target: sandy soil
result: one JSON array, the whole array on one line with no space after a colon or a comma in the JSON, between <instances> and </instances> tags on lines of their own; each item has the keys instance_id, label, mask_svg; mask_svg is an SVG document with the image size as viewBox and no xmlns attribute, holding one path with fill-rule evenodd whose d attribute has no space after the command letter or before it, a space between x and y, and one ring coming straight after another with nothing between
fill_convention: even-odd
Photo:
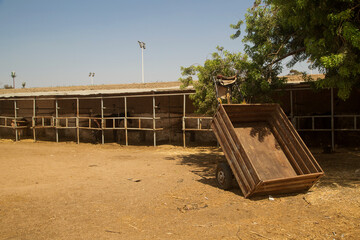
<instances>
[{"instance_id":1,"label":"sandy soil","mask_svg":"<svg viewBox=\"0 0 360 240\"><path fill-rule=\"evenodd\" d=\"M47 142L35 143L24 141L16 143L8 140L1 140L0 148L0 239L360 239L360 152L343 150L333 154L323 154L315 152L315 156L326 172L326 176L308 193L274 196L274 200L269 200L269 196L245 199L237 188L227 192L216 188L213 175L216 162L224 158L222 153L216 148L185 148L171 146L149 147L123 147L116 145L99 145L67 143L51 143Z\"/></svg>"}]
</instances>

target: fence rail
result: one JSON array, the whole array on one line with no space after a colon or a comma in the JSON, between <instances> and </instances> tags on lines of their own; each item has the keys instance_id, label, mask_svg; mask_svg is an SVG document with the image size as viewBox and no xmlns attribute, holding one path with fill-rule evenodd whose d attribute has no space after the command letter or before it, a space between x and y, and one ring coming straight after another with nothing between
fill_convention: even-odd
<instances>
[{"instance_id":1,"label":"fence rail","mask_svg":"<svg viewBox=\"0 0 360 240\"><path fill-rule=\"evenodd\" d=\"M321 119L327 119L331 126L332 117L331 115L315 115L311 116L294 116L292 121L297 131L333 131L331 130L338 131L360 131L360 129L358 125L360 119L360 115L334 115L333 117L335 122L336 121L342 118L342 119L346 118L351 119L352 123L344 127L338 127L334 126L333 129L330 125L330 127L326 128L317 128L316 125L316 120ZM305 128L301 125L301 120L304 120L303 119L307 120L310 119L311 121L311 127ZM289 116L290 120L292 119Z\"/></svg>"}]
</instances>

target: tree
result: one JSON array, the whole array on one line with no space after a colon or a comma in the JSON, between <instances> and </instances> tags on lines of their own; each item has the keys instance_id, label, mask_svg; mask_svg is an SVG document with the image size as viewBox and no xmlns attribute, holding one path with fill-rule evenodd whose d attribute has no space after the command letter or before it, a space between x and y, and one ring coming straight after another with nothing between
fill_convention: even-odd
<instances>
[{"instance_id":1,"label":"tree","mask_svg":"<svg viewBox=\"0 0 360 240\"><path fill-rule=\"evenodd\" d=\"M215 111L217 106L216 93L214 83L214 78L219 74L226 76L238 75L236 86L233 90L232 99L232 103L239 103L244 100L247 102L267 102L271 101L270 94L272 90L279 87L285 80L277 77L278 72L275 70L270 73L262 71L258 66L258 64L250 60L246 54L234 53L227 51L220 47L217 47L217 52L212 53L212 58L206 60L203 66L199 65L194 65L187 67L181 67L182 75L183 77L179 79L182 83L182 87L186 87L191 84L195 87L196 93L190 96L199 113L211 114ZM198 81L194 81L193 77L197 75Z\"/></svg>"},{"instance_id":2,"label":"tree","mask_svg":"<svg viewBox=\"0 0 360 240\"><path fill-rule=\"evenodd\" d=\"M318 69L325 74L325 79L316 81L317 87L322 88L334 87L339 89L338 96L343 99L348 98L352 88L360 83L360 4L358 0L296 0L292 1L284 0L256 0L253 6L245 16L246 27L243 39L245 43L245 51L253 61L260 65L264 71L270 71L281 68L282 62L290 56L291 60L286 65L292 68L298 61L310 60L310 68ZM237 31L230 37L237 38L241 35L240 27L245 21L241 20L236 24L230 26Z\"/></svg>"},{"instance_id":3,"label":"tree","mask_svg":"<svg viewBox=\"0 0 360 240\"><path fill-rule=\"evenodd\" d=\"M303 74L303 73L297 70L293 69L292 68L289 72L289 75L299 75Z\"/></svg>"}]
</instances>

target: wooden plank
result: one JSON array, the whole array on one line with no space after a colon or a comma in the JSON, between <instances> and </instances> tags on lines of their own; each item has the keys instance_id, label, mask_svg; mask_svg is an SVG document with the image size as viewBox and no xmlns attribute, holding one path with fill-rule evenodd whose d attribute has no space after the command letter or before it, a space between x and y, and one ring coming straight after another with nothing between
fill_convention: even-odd
<instances>
[{"instance_id":1,"label":"wooden plank","mask_svg":"<svg viewBox=\"0 0 360 240\"><path fill-rule=\"evenodd\" d=\"M288 146L287 145L284 141L280 136L280 135L277 130L270 121L270 126L273 133L275 137L279 143L284 152L284 153L287 157L287 158L295 171L298 175L300 175L304 174L297 162L296 160L291 153Z\"/></svg>"},{"instance_id":2,"label":"wooden plank","mask_svg":"<svg viewBox=\"0 0 360 240\"><path fill-rule=\"evenodd\" d=\"M257 189L254 193L259 193L261 192L266 193L278 191L283 191L285 190L290 191L294 191L294 189L307 189L311 187L317 180L312 179L314 180L309 181L311 180L305 182L289 183L285 185L269 186L262 186Z\"/></svg>"},{"instance_id":3,"label":"wooden plank","mask_svg":"<svg viewBox=\"0 0 360 240\"><path fill-rule=\"evenodd\" d=\"M264 181L271 179L277 178L281 178L292 177L297 175L272 133L268 123L264 122L255 122L253 123L244 123L234 126L237 136L245 150L250 160L259 174L259 178Z\"/></svg>"},{"instance_id":4,"label":"wooden plank","mask_svg":"<svg viewBox=\"0 0 360 240\"><path fill-rule=\"evenodd\" d=\"M294 135L298 142L301 146L303 150L307 155L309 159L315 167L318 172L323 172L322 168L321 167L316 160L299 135L293 126L289 121L284 121L286 126L290 129L291 129ZM286 114L283 111L279 106L277 112L282 116L283 119L287 118Z\"/></svg>"},{"instance_id":5,"label":"wooden plank","mask_svg":"<svg viewBox=\"0 0 360 240\"><path fill-rule=\"evenodd\" d=\"M277 104L227 104L223 106L226 112L243 112L247 113L252 112L255 110L259 112L271 112L275 110L277 106Z\"/></svg>"},{"instance_id":6,"label":"wooden plank","mask_svg":"<svg viewBox=\"0 0 360 240\"><path fill-rule=\"evenodd\" d=\"M277 194L293 193L298 192L304 192L309 190L312 186L313 185L307 186L309 185L306 185L302 186L293 186L290 188L277 189L264 191L256 191L248 197L258 196L262 195Z\"/></svg>"},{"instance_id":7,"label":"wooden plank","mask_svg":"<svg viewBox=\"0 0 360 240\"><path fill-rule=\"evenodd\" d=\"M233 172L236 178L238 183L241 190L244 195L249 192L251 188L247 182L242 179L246 179L241 171L239 171L232 166L231 167L232 162L236 162L235 157L232 152L228 142L223 138L225 138L223 134L222 135L221 130L218 125L219 125L216 119L214 119L213 126L214 132L216 136L219 140L219 142L222 148L231 168L234 169Z\"/></svg>"},{"instance_id":8,"label":"wooden plank","mask_svg":"<svg viewBox=\"0 0 360 240\"><path fill-rule=\"evenodd\" d=\"M309 171L309 173L311 173L322 172L321 168L317 168L314 164L316 161L306 146L302 141L302 140L295 130L291 124L285 121L280 121L282 122L281 126L278 119L277 125L285 131L290 140L289 139L291 146L292 144L295 152L300 156L298 160L298 162L303 164ZM281 117L284 118L284 116Z\"/></svg>"},{"instance_id":9,"label":"wooden plank","mask_svg":"<svg viewBox=\"0 0 360 240\"><path fill-rule=\"evenodd\" d=\"M292 125L287 121L285 121L284 115L281 114L282 111L280 107L276 110L276 112L277 116L281 119L283 124L281 126L289 133L287 134L291 139L292 137L292 142L294 145L297 151L301 156L301 160L310 171L311 173L318 172L318 171L314 165L309 157L309 156L310 155L305 152L304 147L307 149L306 145L301 145L300 141L302 141L295 129L293 129ZM287 118L285 115L286 119L287 120Z\"/></svg>"},{"instance_id":10,"label":"wooden plank","mask_svg":"<svg viewBox=\"0 0 360 240\"><path fill-rule=\"evenodd\" d=\"M225 138L227 138L228 142L231 147L230 151L235 154L236 157L234 162L232 163L235 169L233 170L240 171L237 169L241 169L239 170L244 173L244 177L242 180L247 182L249 184L250 188L250 189L254 187L256 183L256 179L255 181L253 174L254 175L246 165L246 162L245 157L247 160L247 156L239 152L239 146L237 145L229 132L229 130L225 125L225 124L224 120L220 114L219 113L216 119L219 125L221 130L223 130L223 134Z\"/></svg>"},{"instance_id":11,"label":"wooden plank","mask_svg":"<svg viewBox=\"0 0 360 240\"><path fill-rule=\"evenodd\" d=\"M307 166L303 160L304 155L303 157L298 151L298 150L295 145L296 141L296 140L291 137L284 127L280 122L280 121L278 118L274 117L271 122L274 127L278 129L277 130L280 136L286 143L290 151L292 156L295 158L297 163L301 169L304 174L307 174L312 173Z\"/></svg>"},{"instance_id":12,"label":"wooden plank","mask_svg":"<svg viewBox=\"0 0 360 240\"><path fill-rule=\"evenodd\" d=\"M251 162L246 154L246 153L239 140L240 139L238 139L231 121L230 120L226 113L224 107L223 109L223 105L221 105L218 111L220 113L223 120L227 127L229 133L235 144L237 150L238 150L244 161L244 163L251 175L255 183L260 182L259 175Z\"/></svg>"},{"instance_id":13,"label":"wooden plank","mask_svg":"<svg viewBox=\"0 0 360 240\"><path fill-rule=\"evenodd\" d=\"M289 178L274 179L265 181L262 183L266 185L269 184L282 183L300 179L304 180L305 179L318 178L322 176L324 174L322 173L315 173L311 174L308 174L294 177L290 178Z\"/></svg>"},{"instance_id":14,"label":"wooden plank","mask_svg":"<svg viewBox=\"0 0 360 240\"><path fill-rule=\"evenodd\" d=\"M230 167L231 165L234 173L235 171L235 176L241 177L241 181L243 181L245 185L249 187L248 191L249 191L255 186L255 182L253 177L251 173L248 168L247 168L244 160L244 156L241 155L238 150L236 145L228 131L228 129L224 126L224 122L219 113L218 115L214 120L215 125L216 123L216 127L217 133L222 141L226 141L229 147L230 148L226 149L228 151L228 155L234 155L234 158L230 159L233 161L228 160Z\"/></svg>"}]
</instances>

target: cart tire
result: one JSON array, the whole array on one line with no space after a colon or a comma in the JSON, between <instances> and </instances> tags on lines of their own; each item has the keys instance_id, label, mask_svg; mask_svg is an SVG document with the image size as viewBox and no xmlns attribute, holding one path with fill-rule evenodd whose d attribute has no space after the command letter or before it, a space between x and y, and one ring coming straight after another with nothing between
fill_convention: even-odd
<instances>
[{"instance_id":1,"label":"cart tire","mask_svg":"<svg viewBox=\"0 0 360 240\"><path fill-rule=\"evenodd\" d=\"M219 188L221 189L228 190L232 188L233 175L229 165L227 163L223 162L222 162L217 165L216 174L216 182Z\"/></svg>"}]
</instances>

